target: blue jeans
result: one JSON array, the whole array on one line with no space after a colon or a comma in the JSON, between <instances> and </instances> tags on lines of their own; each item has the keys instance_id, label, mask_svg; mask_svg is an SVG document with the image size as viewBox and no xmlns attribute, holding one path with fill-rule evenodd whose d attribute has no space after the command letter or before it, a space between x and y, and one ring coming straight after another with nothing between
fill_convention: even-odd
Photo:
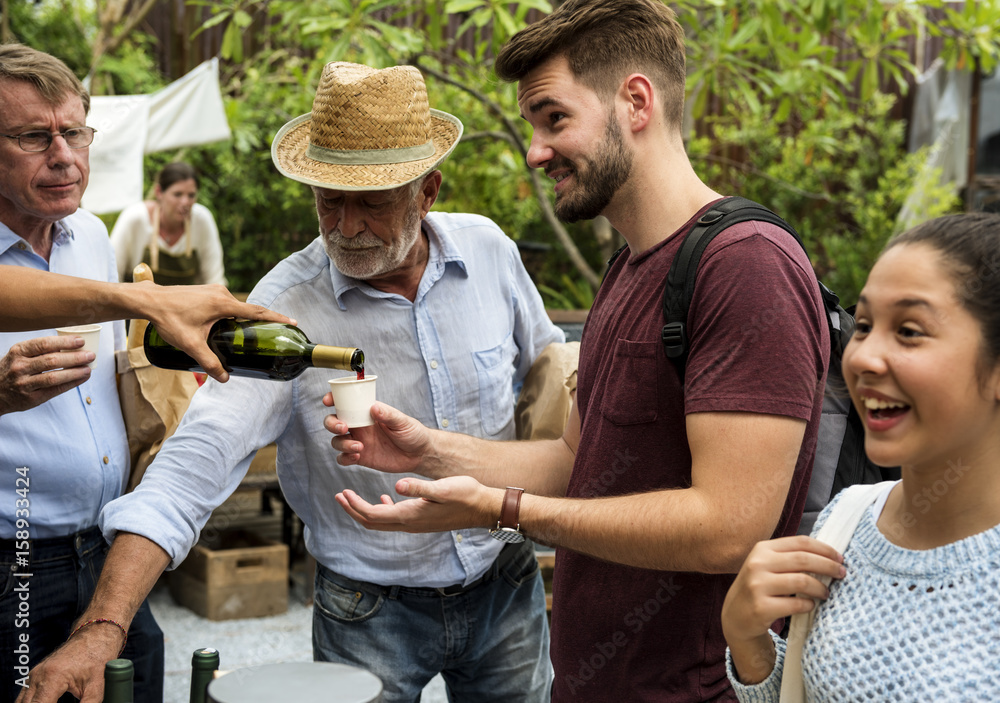
<instances>
[{"instance_id":1,"label":"blue jeans","mask_svg":"<svg viewBox=\"0 0 1000 703\"><path fill-rule=\"evenodd\" d=\"M317 564L313 625L314 660L355 665L375 673L383 682L383 703L416 703L422 690L435 675L442 674L450 702L486 703L491 701L548 702L552 674L548 653L549 638L543 581L532 548L527 544L502 570L495 564L483 583L461 594L446 596L434 589L379 585L348 579Z\"/></svg>"},{"instance_id":2,"label":"blue jeans","mask_svg":"<svg viewBox=\"0 0 1000 703\"><path fill-rule=\"evenodd\" d=\"M0 659L4 663L0 683L0 701L14 701L23 688L16 682L25 675L16 669L23 654L28 660L27 667L33 667L64 642L71 632L71 625L81 614L91 599L109 547L96 527L65 538L32 541L27 565L16 564L15 542L0 540ZM159 703L163 700L164 652L163 635L149 608L148 603L144 602L130 625L126 649L121 656L132 661L135 669L134 700L143 703ZM60 699L60 703L76 701L76 697L66 694Z\"/></svg>"}]
</instances>

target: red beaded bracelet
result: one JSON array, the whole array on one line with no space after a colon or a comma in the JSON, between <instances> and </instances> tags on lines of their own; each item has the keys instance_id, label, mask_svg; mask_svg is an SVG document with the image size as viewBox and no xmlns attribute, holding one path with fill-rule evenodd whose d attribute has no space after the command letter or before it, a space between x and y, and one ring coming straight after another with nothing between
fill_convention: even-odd
<instances>
[{"instance_id":1,"label":"red beaded bracelet","mask_svg":"<svg viewBox=\"0 0 1000 703\"><path fill-rule=\"evenodd\" d=\"M70 638L71 638L84 628L90 625L98 623L106 623L113 624L120 629L124 637L123 643L118 655L119 658L124 651L127 641L127 630L119 623L111 619L101 618L96 619L90 620L80 625L71 633Z\"/></svg>"}]
</instances>

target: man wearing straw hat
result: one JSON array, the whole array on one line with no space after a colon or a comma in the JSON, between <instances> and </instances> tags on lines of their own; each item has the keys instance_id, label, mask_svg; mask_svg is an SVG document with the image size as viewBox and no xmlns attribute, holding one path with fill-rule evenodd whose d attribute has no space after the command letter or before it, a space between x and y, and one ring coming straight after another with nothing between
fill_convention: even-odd
<instances>
[{"instance_id":1,"label":"man wearing straw hat","mask_svg":"<svg viewBox=\"0 0 1000 703\"><path fill-rule=\"evenodd\" d=\"M417 701L426 683L440 672L454 701L546 701L551 680L544 589L530 543L503 545L480 528L427 535L378 535L358 526L332 499L349 485L375 498L391 490L393 478L360 466L339 467L331 455L322 400L331 372L314 369L285 384L234 378L224 385L207 383L195 396L178 432L167 441L136 491L108 506L100 520L106 537L115 539L86 619L107 618L126 625L163 570L182 561L211 513L238 486L256 449L277 441L277 472L288 503L305 524L305 544L317 561L313 636L314 658L366 667L382 678L385 702ZM248 300L290 314L314 341L360 347L366 351L366 371L379 377L378 395L432 427L500 440L514 439L514 392L543 348L564 336L549 320L511 240L492 222L478 215L430 213L442 181L437 167L456 146L463 129L457 118L430 108L420 71L406 65L378 71L355 64L331 63L324 68L311 113L292 120L275 136L271 155L280 172L313 188L321 236L266 274ZM115 648L84 630L33 673L41 688L32 703L51 703L72 679L88 691L101 685L98 664L115 656Z\"/></svg>"},{"instance_id":2,"label":"man wearing straw hat","mask_svg":"<svg viewBox=\"0 0 1000 703\"><path fill-rule=\"evenodd\" d=\"M730 226L704 248L687 322L688 355L682 375L664 352L663 287L685 235L701 217L713 222L712 206L722 197L698 178L685 152L682 128L686 73L683 29L663 0L564 0L555 11L513 36L496 57L497 76L518 82L518 104L533 133L526 161L553 180L557 215L570 222L605 215L629 245L609 268L589 315L581 343L577 395L561 439L500 443L432 430L377 402L370 411L377 424L349 431L335 415L326 420L342 462L423 475L434 481L400 478L394 497L373 501L349 490L336 497L348 512L372 529L417 531L491 525L500 536L526 535L556 546L552 616L553 702L626 700L630 703L683 703L736 700L728 679L720 616L722 602L736 572L756 541L795 533L803 509L818 436L830 343L822 300L809 259L791 235L767 222L749 221Z\"/></svg>"}]
</instances>

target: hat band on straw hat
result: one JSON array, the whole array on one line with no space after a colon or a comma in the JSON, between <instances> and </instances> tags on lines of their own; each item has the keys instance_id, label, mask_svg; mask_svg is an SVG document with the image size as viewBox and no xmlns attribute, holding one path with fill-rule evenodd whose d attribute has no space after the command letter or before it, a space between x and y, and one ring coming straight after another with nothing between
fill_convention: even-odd
<instances>
[{"instance_id":1,"label":"hat band on straw hat","mask_svg":"<svg viewBox=\"0 0 1000 703\"><path fill-rule=\"evenodd\" d=\"M323 147L310 143L306 149L306 156L313 160L328 164L343 165L375 165L392 164L417 161L431 157L435 152L435 145L433 141L429 141L424 144L415 146L383 149L353 150L336 150Z\"/></svg>"}]
</instances>

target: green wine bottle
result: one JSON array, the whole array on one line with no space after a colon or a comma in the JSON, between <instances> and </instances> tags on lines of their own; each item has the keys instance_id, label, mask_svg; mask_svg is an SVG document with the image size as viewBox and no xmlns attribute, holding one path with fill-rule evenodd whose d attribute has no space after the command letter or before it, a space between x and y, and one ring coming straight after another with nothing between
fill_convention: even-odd
<instances>
[{"instance_id":1,"label":"green wine bottle","mask_svg":"<svg viewBox=\"0 0 1000 703\"><path fill-rule=\"evenodd\" d=\"M218 670L220 661L219 652L213 648L204 648L194 651L192 658L192 669L190 695L190 703L207 703L207 688L213 677L215 671Z\"/></svg>"},{"instance_id":2,"label":"green wine bottle","mask_svg":"<svg viewBox=\"0 0 1000 703\"><path fill-rule=\"evenodd\" d=\"M224 319L214 323L207 340L208 346L219 358L230 375L286 381L296 377L308 368L315 367L353 370L362 375L364 368L364 352L356 348L312 344L303 332L296 327L287 324L242 320ZM146 330L144 338L145 354L150 363L159 367L178 370L203 371L198 362L184 352L165 341L151 323Z\"/></svg>"},{"instance_id":3,"label":"green wine bottle","mask_svg":"<svg viewBox=\"0 0 1000 703\"><path fill-rule=\"evenodd\" d=\"M104 681L104 703L133 703L133 678L134 670L132 662L126 659L115 659L107 662L105 666Z\"/></svg>"}]
</instances>

